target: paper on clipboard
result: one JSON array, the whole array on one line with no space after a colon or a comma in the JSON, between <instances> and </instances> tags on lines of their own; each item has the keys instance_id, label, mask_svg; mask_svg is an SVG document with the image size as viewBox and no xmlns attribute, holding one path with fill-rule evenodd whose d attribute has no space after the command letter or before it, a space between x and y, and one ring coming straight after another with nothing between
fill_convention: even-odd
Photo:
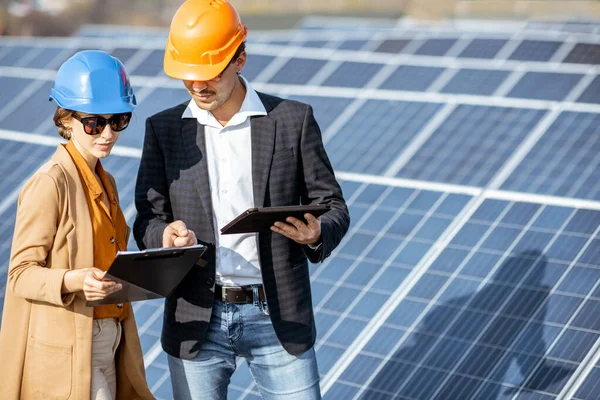
<instances>
[{"instance_id":1,"label":"paper on clipboard","mask_svg":"<svg viewBox=\"0 0 600 400\"><path fill-rule=\"evenodd\" d=\"M167 297L179 284L195 264L203 265L207 264L202 258L209 245L204 243L193 246L177 248L150 249L142 251L122 251L118 252L105 277L123 284L122 289L109 295L103 299L87 302L88 307L107 304L114 304Z\"/></svg>"}]
</instances>

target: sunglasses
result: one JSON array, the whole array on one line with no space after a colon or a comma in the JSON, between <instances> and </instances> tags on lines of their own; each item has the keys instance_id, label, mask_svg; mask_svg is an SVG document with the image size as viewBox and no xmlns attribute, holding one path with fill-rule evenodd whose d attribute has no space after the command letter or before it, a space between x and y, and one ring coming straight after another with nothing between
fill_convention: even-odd
<instances>
[{"instance_id":1,"label":"sunglasses","mask_svg":"<svg viewBox=\"0 0 600 400\"><path fill-rule=\"evenodd\" d=\"M127 128L132 116L131 112L126 113L116 114L107 119L100 116L83 117L75 113L74 112L73 117L82 123L85 133L89 135L97 135L103 132L103 131L108 123L114 132L119 132Z\"/></svg>"}]
</instances>

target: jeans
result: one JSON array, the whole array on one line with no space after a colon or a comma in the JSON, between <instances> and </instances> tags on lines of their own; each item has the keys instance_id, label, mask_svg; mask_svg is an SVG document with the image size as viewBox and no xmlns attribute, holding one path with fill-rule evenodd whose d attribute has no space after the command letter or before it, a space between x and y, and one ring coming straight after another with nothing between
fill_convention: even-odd
<instances>
[{"instance_id":1,"label":"jeans","mask_svg":"<svg viewBox=\"0 0 600 400\"><path fill-rule=\"evenodd\" d=\"M113 400L116 396L116 377L115 354L119 344L122 330L120 322L113 318L105 318L93 320L92 337L92 363L91 386L91 400Z\"/></svg>"},{"instance_id":2,"label":"jeans","mask_svg":"<svg viewBox=\"0 0 600 400\"><path fill-rule=\"evenodd\" d=\"M299 356L290 355L281 345L277 338L264 303L246 304L237 304L215 300L213 306L211 319L205 339L198 354L194 359L186 360L168 356L174 400L226 399L228 386L232 375L236 368L236 357L244 357L258 389L263 399L300 400L320 400L319 377L314 348Z\"/></svg>"}]
</instances>

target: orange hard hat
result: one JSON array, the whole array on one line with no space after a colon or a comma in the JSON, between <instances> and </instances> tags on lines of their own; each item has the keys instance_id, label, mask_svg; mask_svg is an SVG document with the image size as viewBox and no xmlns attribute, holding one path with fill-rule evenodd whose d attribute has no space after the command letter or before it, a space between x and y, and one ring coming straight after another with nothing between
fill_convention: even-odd
<instances>
[{"instance_id":1,"label":"orange hard hat","mask_svg":"<svg viewBox=\"0 0 600 400\"><path fill-rule=\"evenodd\" d=\"M183 80L204 81L211 80L220 74L229 63L239 46L247 36L247 30L235 8L225 0L187 0L180 7L172 19L164 57L164 69L166 74L174 78Z\"/></svg>"}]
</instances>

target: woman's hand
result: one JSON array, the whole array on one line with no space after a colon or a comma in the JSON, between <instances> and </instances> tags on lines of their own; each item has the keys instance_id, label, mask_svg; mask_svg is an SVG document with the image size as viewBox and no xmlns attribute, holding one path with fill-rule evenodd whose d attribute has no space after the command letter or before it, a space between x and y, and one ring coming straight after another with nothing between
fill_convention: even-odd
<instances>
[{"instance_id":1,"label":"woman's hand","mask_svg":"<svg viewBox=\"0 0 600 400\"><path fill-rule=\"evenodd\" d=\"M106 272L96 268L84 268L86 269L70 270L65 274L63 282L63 293L70 293L79 291L83 291L87 301L100 300L113 293L122 289L122 284L109 280L104 279Z\"/></svg>"}]
</instances>

